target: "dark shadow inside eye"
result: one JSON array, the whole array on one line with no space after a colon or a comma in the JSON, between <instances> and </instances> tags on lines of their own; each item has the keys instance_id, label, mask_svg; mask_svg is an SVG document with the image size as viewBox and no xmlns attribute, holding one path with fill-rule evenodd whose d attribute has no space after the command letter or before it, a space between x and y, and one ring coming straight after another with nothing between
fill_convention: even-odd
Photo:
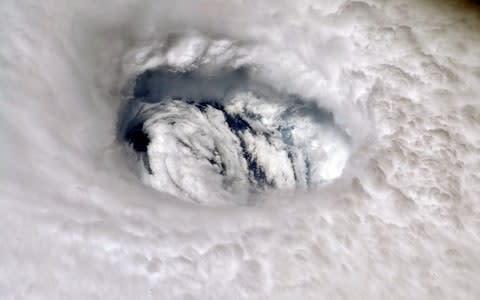
<instances>
[{"instance_id":1,"label":"dark shadow inside eye","mask_svg":"<svg viewBox=\"0 0 480 300\"><path fill-rule=\"evenodd\" d=\"M165 68L158 68L160 69L147 70L136 78L133 93L133 97L147 103L157 103L168 98L180 98L186 101L190 99L196 100L205 99L222 99L229 93L236 90L246 90L250 83L249 76L249 72L247 68L243 68L224 70L219 71L213 74L197 71L176 72Z\"/></svg>"},{"instance_id":2,"label":"dark shadow inside eye","mask_svg":"<svg viewBox=\"0 0 480 300\"><path fill-rule=\"evenodd\" d=\"M143 127L143 123L139 123L128 130L125 135L125 139L127 143L131 144L135 151L144 153L147 152L148 146L150 143L150 139L148 135L144 130Z\"/></svg>"}]
</instances>

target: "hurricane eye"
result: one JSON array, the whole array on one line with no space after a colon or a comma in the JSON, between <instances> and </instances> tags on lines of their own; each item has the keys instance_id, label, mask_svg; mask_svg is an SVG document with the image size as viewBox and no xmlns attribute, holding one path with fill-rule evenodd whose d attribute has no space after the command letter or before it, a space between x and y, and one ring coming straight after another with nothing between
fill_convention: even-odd
<instances>
[{"instance_id":1,"label":"hurricane eye","mask_svg":"<svg viewBox=\"0 0 480 300\"><path fill-rule=\"evenodd\" d=\"M254 78L246 68L222 70L212 74L201 70L183 71L166 68L159 68L146 71L138 75L120 117L119 135L122 141L137 153L138 160L144 171L142 177L145 183L159 190L204 204L231 203L249 203L260 194L274 190L304 190L321 186L340 176L349 156L350 146L349 136L335 123L334 115L329 111L317 106L313 100L304 99L300 96L280 93L270 86Z\"/></svg>"}]
</instances>

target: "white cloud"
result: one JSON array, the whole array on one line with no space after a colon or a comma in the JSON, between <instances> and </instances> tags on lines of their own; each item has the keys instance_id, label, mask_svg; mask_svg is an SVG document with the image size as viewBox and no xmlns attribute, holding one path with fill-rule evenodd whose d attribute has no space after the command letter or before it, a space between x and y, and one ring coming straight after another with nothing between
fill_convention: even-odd
<instances>
[{"instance_id":1,"label":"white cloud","mask_svg":"<svg viewBox=\"0 0 480 300\"><path fill-rule=\"evenodd\" d=\"M46 299L159 299L266 299L368 298L475 299L479 298L478 219L479 214L478 109L480 60L479 10L470 5L463 9L452 1L326 1L230 1L181 1L173 2L143 1L32 1L4 0L0 5L0 235L0 297L4 299L23 298ZM188 203L144 185L116 139L116 124L126 82L147 67L177 60L182 67L199 63L200 51L208 65L257 65L255 76L284 92L297 93L334 113L337 122L352 138L351 156L342 175L331 184L311 192L265 194L263 205L212 208ZM217 179L210 168L187 158L179 178L206 198ZM171 33L187 32L215 43L188 44L163 60L166 40ZM201 145L212 143L207 136Z\"/></svg>"}]
</instances>

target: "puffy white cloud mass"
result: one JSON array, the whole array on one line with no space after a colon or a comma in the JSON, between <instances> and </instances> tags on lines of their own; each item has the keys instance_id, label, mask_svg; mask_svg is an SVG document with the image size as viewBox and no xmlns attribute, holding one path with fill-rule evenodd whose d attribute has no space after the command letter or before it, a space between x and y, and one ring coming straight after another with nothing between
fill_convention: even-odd
<instances>
[{"instance_id":1,"label":"puffy white cloud mass","mask_svg":"<svg viewBox=\"0 0 480 300\"><path fill-rule=\"evenodd\" d=\"M1 0L0 9L0 299L479 299L480 293L480 11L478 4L466 1L397 0L259 1L240 0L158 1L109 0L59 1Z\"/></svg>"}]
</instances>

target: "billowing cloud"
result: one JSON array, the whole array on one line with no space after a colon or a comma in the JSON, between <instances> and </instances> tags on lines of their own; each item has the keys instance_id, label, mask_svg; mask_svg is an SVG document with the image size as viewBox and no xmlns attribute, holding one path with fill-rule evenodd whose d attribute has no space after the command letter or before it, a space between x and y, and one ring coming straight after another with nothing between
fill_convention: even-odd
<instances>
[{"instance_id":1,"label":"billowing cloud","mask_svg":"<svg viewBox=\"0 0 480 300\"><path fill-rule=\"evenodd\" d=\"M467 2L439 1L178 1L52 1L4 0L0 5L0 229L0 294L1 298L72 299L272 299L365 298L478 299L479 247L478 161L480 61L479 10Z\"/></svg>"}]
</instances>

